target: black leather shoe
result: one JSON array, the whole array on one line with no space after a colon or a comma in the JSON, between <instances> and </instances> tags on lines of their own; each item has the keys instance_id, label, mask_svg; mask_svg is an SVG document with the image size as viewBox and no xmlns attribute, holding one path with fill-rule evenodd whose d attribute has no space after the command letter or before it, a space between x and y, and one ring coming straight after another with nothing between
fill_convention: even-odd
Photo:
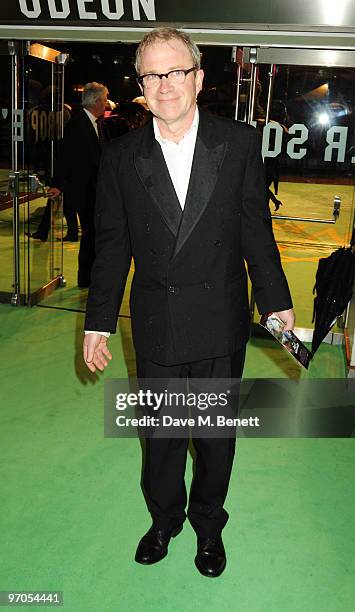
<instances>
[{"instance_id":1,"label":"black leather shoe","mask_svg":"<svg viewBox=\"0 0 355 612\"><path fill-rule=\"evenodd\" d=\"M78 242L78 237L74 237L67 235L62 238L60 237L57 238L58 241L69 242Z\"/></svg>"},{"instance_id":2,"label":"black leather shoe","mask_svg":"<svg viewBox=\"0 0 355 612\"><path fill-rule=\"evenodd\" d=\"M31 238L35 239L40 240L43 242L46 242L48 238L42 235L37 232L33 232L33 233L25 231L25 235L26 235Z\"/></svg>"},{"instance_id":3,"label":"black leather shoe","mask_svg":"<svg viewBox=\"0 0 355 612\"><path fill-rule=\"evenodd\" d=\"M167 555L168 551L168 547L171 537L177 536L182 530L182 524L172 530L166 530L158 529L152 526L139 542L135 556L135 561L145 565L157 563Z\"/></svg>"},{"instance_id":4,"label":"black leather shoe","mask_svg":"<svg viewBox=\"0 0 355 612\"><path fill-rule=\"evenodd\" d=\"M202 575L210 577L218 577L224 571L226 564L226 556L222 539L220 536L215 538L202 538L198 537L198 543L197 554L195 558L195 565Z\"/></svg>"}]
</instances>

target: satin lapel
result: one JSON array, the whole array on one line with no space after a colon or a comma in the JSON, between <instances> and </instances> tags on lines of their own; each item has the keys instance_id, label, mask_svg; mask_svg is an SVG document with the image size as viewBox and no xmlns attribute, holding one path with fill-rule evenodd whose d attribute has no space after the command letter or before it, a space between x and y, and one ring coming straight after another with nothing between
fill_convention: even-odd
<instances>
[{"instance_id":1,"label":"satin lapel","mask_svg":"<svg viewBox=\"0 0 355 612\"><path fill-rule=\"evenodd\" d=\"M219 170L222 164L227 147L226 143L222 143L217 146L210 148L206 145L200 133L198 133L195 148L190 180L184 208L183 215L177 239L173 257L179 252L191 234L206 208L217 181Z\"/></svg>"},{"instance_id":2,"label":"satin lapel","mask_svg":"<svg viewBox=\"0 0 355 612\"><path fill-rule=\"evenodd\" d=\"M153 201L159 209L162 216L165 222L174 236L177 236L182 216L182 210L170 177L161 148L158 142L156 140L152 143L149 156L145 157L135 154L135 165L137 172L147 191Z\"/></svg>"}]
</instances>

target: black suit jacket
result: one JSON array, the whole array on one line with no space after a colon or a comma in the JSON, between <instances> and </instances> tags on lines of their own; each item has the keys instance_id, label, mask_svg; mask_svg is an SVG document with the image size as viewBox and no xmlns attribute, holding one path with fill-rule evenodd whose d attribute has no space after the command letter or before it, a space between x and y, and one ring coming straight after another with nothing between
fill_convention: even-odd
<instances>
[{"instance_id":1,"label":"black suit jacket","mask_svg":"<svg viewBox=\"0 0 355 612\"><path fill-rule=\"evenodd\" d=\"M64 131L64 136L59 148L58 157L52 182L52 186L60 188L64 194L66 204L77 210L93 210L95 202L96 185L101 153L101 147L95 130L86 112L82 110L69 120Z\"/></svg>"},{"instance_id":2,"label":"black suit jacket","mask_svg":"<svg viewBox=\"0 0 355 612\"><path fill-rule=\"evenodd\" d=\"M96 203L96 259L92 271L92 280L88 298L85 329L114 332L132 254L136 265L130 299L133 339L137 353L157 363L169 365L231 354L245 343L249 335L249 316L245 259L253 285L256 302L261 313L291 308L292 303L272 231L271 219L266 200L264 171L260 151L260 139L255 129L235 121L208 115L201 112L187 199L182 213L160 146L154 137L152 122L112 142L106 147L101 164Z\"/></svg>"}]
</instances>

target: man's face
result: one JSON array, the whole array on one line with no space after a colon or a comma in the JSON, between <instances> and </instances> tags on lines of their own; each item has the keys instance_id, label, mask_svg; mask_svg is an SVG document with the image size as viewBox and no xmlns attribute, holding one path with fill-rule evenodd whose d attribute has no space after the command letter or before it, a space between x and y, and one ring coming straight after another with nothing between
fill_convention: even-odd
<instances>
[{"instance_id":1,"label":"man's face","mask_svg":"<svg viewBox=\"0 0 355 612\"><path fill-rule=\"evenodd\" d=\"M194 111L197 95L202 88L203 76L203 70L198 70L187 75L184 83L173 83L164 76L155 87L149 88L141 88L150 110L154 116L168 124L181 120ZM140 69L140 74L154 73L158 74L165 73L175 69L189 69L194 65L190 52L183 42L177 39L173 39L166 42L158 42L149 46L143 51Z\"/></svg>"},{"instance_id":2,"label":"man's face","mask_svg":"<svg viewBox=\"0 0 355 612\"><path fill-rule=\"evenodd\" d=\"M104 113L108 97L108 92L105 92L97 101L95 106L96 110L96 113L98 117L102 116Z\"/></svg>"}]
</instances>

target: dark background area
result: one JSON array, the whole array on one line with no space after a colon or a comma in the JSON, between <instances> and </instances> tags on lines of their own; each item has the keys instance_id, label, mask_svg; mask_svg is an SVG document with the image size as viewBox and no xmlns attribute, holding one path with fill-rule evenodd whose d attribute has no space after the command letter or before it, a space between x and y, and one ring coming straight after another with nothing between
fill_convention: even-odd
<instances>
[{"instance_id":1,"label":"dark background area","mask_svg":"<svg viewBox=\"0 0 355 612\"><path fill-rule=\"evenodd\" d=\"M76 93L79 87L90 81L96 81L104 83L109 89L111 99L116 102L121 101L129 101L141 94L136 79L136 73L134 67L136 44L105 44L81 43L55 43L54 47L58 50L69 54L69 59L66 66L65 87L65 96L68 103L80 100L80 96ZM205 77L204 90L213 87L217 87L230 98L233 94L234 74L234 67L231 61L231 47L200 47L202 54L202 66L206 73Z\"/></svg>"}]
</instances>

